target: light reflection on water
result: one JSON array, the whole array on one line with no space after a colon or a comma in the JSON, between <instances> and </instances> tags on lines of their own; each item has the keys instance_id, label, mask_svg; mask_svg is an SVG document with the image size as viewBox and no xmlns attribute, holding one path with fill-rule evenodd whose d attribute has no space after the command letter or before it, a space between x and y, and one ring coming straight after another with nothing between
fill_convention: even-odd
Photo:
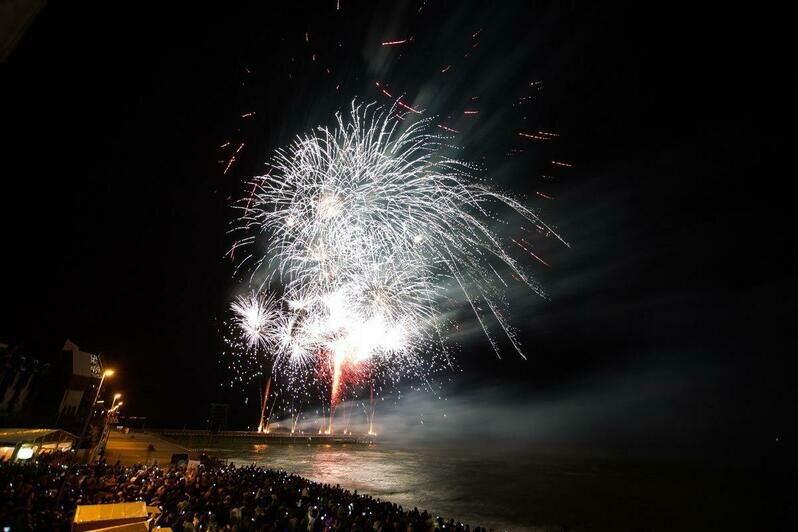
<instances>
[{"instance_id":1,"label":"light reflection on water","mask_svg":"<svg viewBox=\"0 0 798 532\"><path fill-rule=\"evenodd\" d=\"M764 516L776 515L783 501L762 493L763 480L738 471L673 460L647 460L553 450L546 452L518 449L514 451L491 448L393 447L384 443L369 446L338 444L328 445L251 445L225 442L228 458L240 465L255 463L266 467L283 469L322 483L335 484L412 508L426 509L433 514L499 530L560 531L564 525L573 531L740 529L775 529L761 526L740 527L740 523L757 523Z\"/></svg>"},{"instance_id":2,"label":"light reflection on water","mask_svg":"<svg viewBox=\"0 0 798 532\"><path fill-rule=\"evenodd\" d=\"M523 514L528 508L513 479L520 471L506 461L494 460L442 450L399 449L376 445L323 444L319 445L260 444L247 446L227 457L238 465L253 464L288 471L321 483L339 484L345 488L388 500L407 508L417 507L447 518L451 517L475 526L479 525L512 530L525 530L530 517Z\"/></svg>"}]
</instances>

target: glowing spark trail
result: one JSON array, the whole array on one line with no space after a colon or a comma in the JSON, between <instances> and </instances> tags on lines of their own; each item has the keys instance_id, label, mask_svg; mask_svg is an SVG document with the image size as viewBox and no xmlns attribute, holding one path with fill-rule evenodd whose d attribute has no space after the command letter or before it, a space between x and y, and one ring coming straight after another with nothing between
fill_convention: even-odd
<instances>
[{"instance_id":1,"label":"glowing spark trail","mask_svg":"<svg viewBox=\"0 0 798 532\"><path fill-rule=\"evenodd\" d=\"M552 137L547 135L546 133L540 132L538 134L530 133L524 133L522 132L518 134L523 137L530 138L538 140L551 140Z\"/></svg>"}]
</instances>

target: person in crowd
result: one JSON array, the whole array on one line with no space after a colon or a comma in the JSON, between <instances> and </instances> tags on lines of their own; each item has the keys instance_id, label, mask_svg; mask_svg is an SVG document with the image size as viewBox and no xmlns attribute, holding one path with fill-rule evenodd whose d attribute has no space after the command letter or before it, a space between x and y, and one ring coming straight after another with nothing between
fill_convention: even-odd
<instances>
[{"instance_id":1,"label":"person in crowd","mask_svg":"<svg viewBox=\"0 0 798 532\"><path fill-rule=\"evenodd\" d=\"M69 531L76 505L139 501L161 509L156 525L184 532L258 531L301 532L422 532L439 531L465 532L471 529L467 525L432 515L417 508L407 511L401 506L327 484L316 483L284 471L252 466L201 466L187 470L171 465L167 467L136 465L130 467L102 464L80 467L67 474L68 456L53 454L28 462L0 462L0 527L8 527L12 530L40 530Z\"/></svg>"}]
</instances>

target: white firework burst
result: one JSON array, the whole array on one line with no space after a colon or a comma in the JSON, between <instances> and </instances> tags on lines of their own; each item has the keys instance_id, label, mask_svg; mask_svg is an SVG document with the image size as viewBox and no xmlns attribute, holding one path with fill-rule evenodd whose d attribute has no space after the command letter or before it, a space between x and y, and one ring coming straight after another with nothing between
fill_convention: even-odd
<instances>
[{"instance_id":1,"label":"white firework burst","mask_svg":"<svg viewBox=\"0 0 798 532\"><path fill-rule=\"evenodd\" d=\"M384 361L394 363L414 363L426 347L443 341L443 315L454 286L474 313L498 355L498 345L489 331L488 320L498 323L520 355L522 350L505 316L502 292L506 284L496 269L504 269L537 294L544 294L522 263L511 256L509 243L491 227L509 209L558 240L563 240L532 211L515 198L497 191L474 178L476 168L446 156L445 139L429 133L429 119L408 124L397 119L395 109L353 103L348 117L337 114L337 128L320 127L276 152L270 172L253 180L253 195L242 204L238 228L246 234L235 246L260 247L260 239L265 238L265 249L247 255L239 266L249 265L261 291L273 283L280 283L282 304L250 314L239 322L247 335L273 348L277 358L304 367L321 353L339 362ZM262 301L275 302L271 295Z\"/></svg>"},{"instance_id":2,"label":"white firework burst","mask_svg":"<svg viewBox=\"0 0 798 532\"><path fill-rule=\"evenodd\" d=\"M246 337L250 347L266 346L271 342L273 328L278 317L278 305L273 296L267 293L253 293L237 297L231 306L235 317L235 321Z\"/></svg>"}]
</instances>

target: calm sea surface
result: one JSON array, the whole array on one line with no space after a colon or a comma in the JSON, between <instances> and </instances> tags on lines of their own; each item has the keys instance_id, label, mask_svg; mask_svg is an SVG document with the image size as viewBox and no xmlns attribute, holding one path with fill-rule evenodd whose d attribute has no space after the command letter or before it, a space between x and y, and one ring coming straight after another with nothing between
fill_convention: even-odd
<instances>
[{"instance_id":1,"label":"calm sea surface","mask_svg":"<svg viewBox=\"0 0 798 532\"><path fill-rule=\"evenodd\" d=\"M230 454L230 459L238 464L254 463L295 473L318 482L341 485L345 488L389 500L408 508L415 507L474 525L481 524L509 530L523 530L533 517L524 503L527 499L519 484L514 480L518 465L499 458L494 459L437 449L406 450L381 446L335 445L252 445Z\"/></svg>"},{"instance_id":2,"label":"calm sea surface","mask_svg":"<svg viewBox=\"0 0 798 532\"><path fill-rule=\"evenodd\" d=\"M488 450L469 450L433 447L400 448L386 444L362 445L250 445L231 442L218 442L226 459L240 465L253 464L286 470L319 482L335 484L412 508L426 509L435 515L502 530L606 530L741 529L762 524L779 509L756 486L756 481L740 471L695 466L680 462L646 462L552 453Z\"/></svg>"}]
</instances>

